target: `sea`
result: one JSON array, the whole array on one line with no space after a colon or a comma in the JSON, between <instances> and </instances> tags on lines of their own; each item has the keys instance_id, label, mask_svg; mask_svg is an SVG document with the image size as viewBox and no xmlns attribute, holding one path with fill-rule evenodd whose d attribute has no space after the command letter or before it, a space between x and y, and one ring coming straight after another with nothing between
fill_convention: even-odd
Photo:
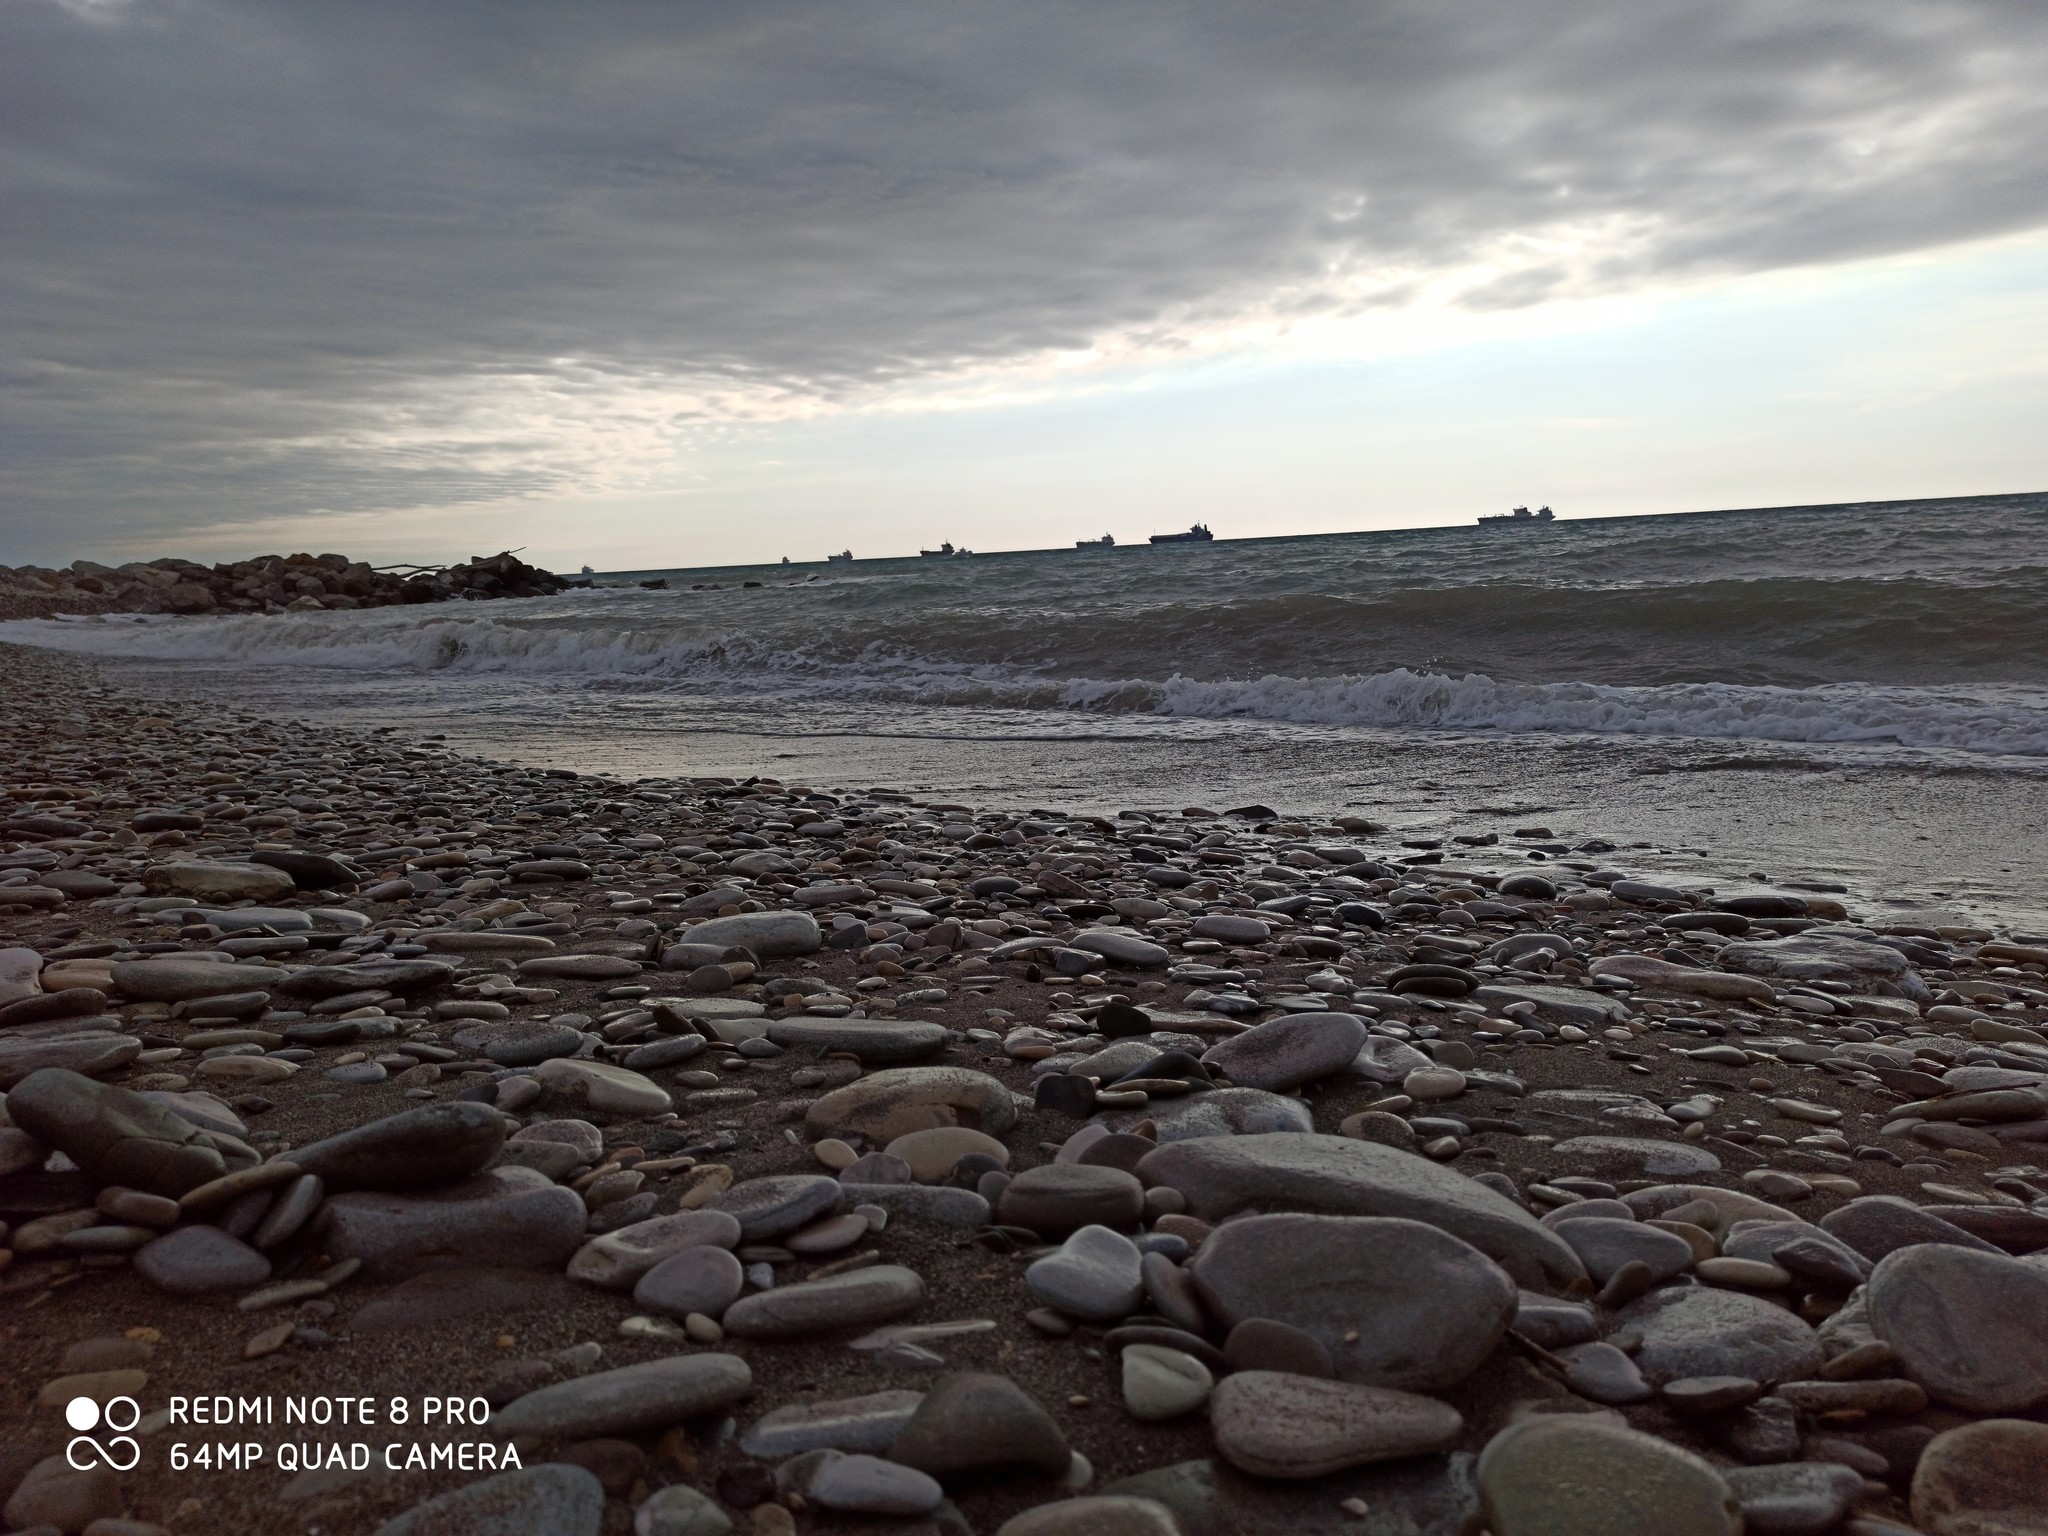
<instances>
[{"instance_id":1,"label":"sea","mask_svg":"<svg viewBox=\"0 0 2048 1536\"><path fill-rule=\"evenodd\" d=\"M2048 929L2048 493L1236 539L1222 519L1215 542L601 573L594 587L545 598L275 616L70 618L0 624L0 638L101 657L129 684L230 699L273 716L380 727L489 756L623 777L765 776L822 787L885 787L992 808L1177 813L1263 803L1288 816L1362 815L1387 825L1389 845L1439 843L1446 863L1527 858L1513 834L1540 826L1565 843L1612 842L1602 861L1718 888L1762 882L1845 893L1898 920Z\"/></svg>"}]
</instances>

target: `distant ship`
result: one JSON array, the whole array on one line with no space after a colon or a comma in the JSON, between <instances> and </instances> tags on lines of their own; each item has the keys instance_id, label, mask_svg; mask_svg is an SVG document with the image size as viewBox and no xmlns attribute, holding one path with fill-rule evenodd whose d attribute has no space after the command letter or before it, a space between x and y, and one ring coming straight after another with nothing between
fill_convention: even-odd
<instances>
[{"instance_id":1,"label":"distant ship","mask_svg":"<svg viewBox=\"0 0 2048 1536\"><path fill-rule=\"evenodd\" d=\"M920 549L921 558L966 558L972 556L973 551L963 548L956 549L949 541L943 543L938 550Z\"/></svg>"},{"instance_id":2,"label":"distant ship","mask_svg":"<svg viewBox=\"0 0 2048 1536\"><path fill-rule=\"evenodd\" d=\"M1100 548L1111 548L1115 546L1115 541L1112 535L1107 533L1096 539L1083 539L1075 541L1075 547L1079 549Z\"/></svg>"},{"instance_id":3,"label":"distant ship","mask_svg":"<svg viewBox=\"0 0 2048 1536\"><path fill-rule=\"evenodd\" d=\"M1481 524L1531 524L1552 522L1555 517L1553 510L1547 505L1532 513L1527 506L1517 506L1510 514L1482 515L1476 520Z\"/></svg>"},{"instance_id":4,"label":"distant ship","mask_svg":"<svg viewBox=\"0 0 2048 1536\"><path fill-rule=\"evenodd\" d=\"M828 563L852 563L853 557L849 549L838 553L830 554L826 557Z\"/></svg>"},{"instance_id":5,"label":"distant ship","mask_svg":"<svg viewBox=\"0 0 2048 1536\"><path fill-rule=\"evenodd\" d=\"M1169 534L1156 534L1149 537L1152 544L1165 544L1187 542L1211 542L1215 535L1203 524L1197 523L1185 532Z\"/></svg>"},{"instance_id":6,"label":"distant ship","mask_svg":"<svg viewBox=\"0 0 2048 1536\"><path fill-rule=\"evenodd\" d=\"M586 564L581 567L580 574L587 577L595 574L592 566Z\"/></svg>"}]
</instances>

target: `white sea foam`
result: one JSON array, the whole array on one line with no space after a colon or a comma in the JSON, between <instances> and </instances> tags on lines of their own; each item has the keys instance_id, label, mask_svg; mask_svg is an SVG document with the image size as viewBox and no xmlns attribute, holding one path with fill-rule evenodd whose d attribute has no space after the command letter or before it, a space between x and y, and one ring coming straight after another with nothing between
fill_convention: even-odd
<instances>
[{"instance_id":1,"label":"white sea foam","mask_svg":"<svg viewBox=\"0 0 2048 1536\"><path fill-rule=\"evenodd\" d=\"M521 607L503 618L465 606L297 616L26 621L0 625L0 637L103 657L283 669L319 668L388 676L453 674L547 681L614 679L681 694L705 688L781 698L1161 716L1184 720L1263 721L1314 726L1589 734L1823 744L1869 744L2010 757L2048 757L2048 689L2016 684L1916 686L1845 683L1799 687L1705 683L1629 686L1581 681L1513 682L1400 668L1366 674L1220 680L1062 676L1060 670L918 655L888 646L721 630L678 616L587 600L577 608Z\"/></svg>"}]
</instances>

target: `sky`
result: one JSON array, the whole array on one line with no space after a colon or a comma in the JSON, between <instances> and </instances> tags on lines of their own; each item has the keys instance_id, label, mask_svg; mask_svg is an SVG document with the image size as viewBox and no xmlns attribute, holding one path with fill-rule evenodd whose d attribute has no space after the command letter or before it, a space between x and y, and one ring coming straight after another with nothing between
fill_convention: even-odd
<instances>
[{"instance_id":1,"label":"sky","mask_svg":"<svg viewBox=\"0 0 2048 1536\"><path fill-rule=\"evenodd\" d=\"M2048 489L2048 9L2031 0L1360 0L1253 3L625 3L0 0L0 562L238 557L303 547L383 561L450 559L516 545L555 568L619 569L902 553L946 539L983 550L1142 537L1204 519L1223 538L1456 522L1530 500L1583 516Z\"/></svg>"}]
</instances>

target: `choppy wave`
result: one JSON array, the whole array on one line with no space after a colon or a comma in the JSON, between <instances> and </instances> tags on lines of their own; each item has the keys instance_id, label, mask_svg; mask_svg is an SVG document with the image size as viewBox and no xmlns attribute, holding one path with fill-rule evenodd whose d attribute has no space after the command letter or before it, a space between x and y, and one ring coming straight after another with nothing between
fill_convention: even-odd
<instances>
[{"instance_id":1,"label":"choppy wave","mask_svg":"<svg viewBox=\"0 0 2048 1536\"><path fill-rule=\"evenodd\" d=\"M543 690L564 710L587 698L742 699L754 710L838 704L1361 727L1855 744L2048 758L2048 496L1555 525L1531 535L1457 529L1093 552L1040 552L952 562L870 562L808 574L799 568L673 574L672 591L593 590L550 599L273 616L32 621L0 625L0 637L114 658L261 673L288 692L292 675L408 680L458 710L486 677L498 691Z\"/></svg>"}]
</instances>

